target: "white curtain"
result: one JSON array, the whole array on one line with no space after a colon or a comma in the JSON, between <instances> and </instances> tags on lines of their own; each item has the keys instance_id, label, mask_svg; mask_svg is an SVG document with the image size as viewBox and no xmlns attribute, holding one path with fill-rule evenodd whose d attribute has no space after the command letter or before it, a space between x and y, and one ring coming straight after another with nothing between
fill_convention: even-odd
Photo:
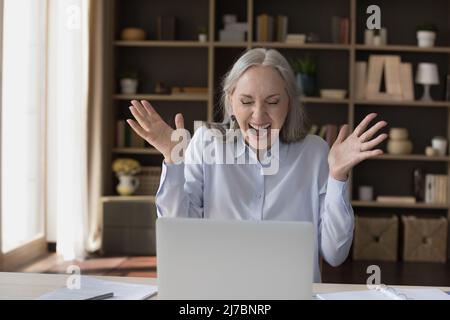
<instances>
[{"instance_id":1,"label":"white curtain","mask_svg":"<svg viewBox=\"0 0 450 320\"><path fill-rule=\"evenodd\" d=\"M48 85L48 135L47 206L48 210L47 225L48 239L56 240L58 253L66 260L85 257L88 234L87 184L87 103L88 81L88 52L89 0L49 0L49 14Z\"/></svg>"}]
</instances>

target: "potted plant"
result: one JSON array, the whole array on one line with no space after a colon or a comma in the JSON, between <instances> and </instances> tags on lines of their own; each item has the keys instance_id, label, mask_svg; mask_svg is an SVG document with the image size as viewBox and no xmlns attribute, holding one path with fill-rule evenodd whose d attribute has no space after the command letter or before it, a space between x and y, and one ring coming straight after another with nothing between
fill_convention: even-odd
<instances>
[{"instance_id":1,"label":"potted plant","mask_svg":"<svg viewBox=\"0 0 450 320\"><path fill-rule=\"evenodd\" d=\"M122 94L136 94L137 92L139 80L138 78L138 74L137 70L133 69L128 69L123 72L122 73L120 79L121 90Z\"/></svg>"},{"instance_id":2,"label":"potted plant","mask_svg":"<svg viewBox=\"0 0 450 320\"><path fill-rule=\"evenodd\" d=\"M139 179L134 175L140 172L141 168L139 162L133 159L125 158L117 158L113 163L112 168L116 175L119 180L119 184L115 187L118 193L123 196L127 196L133 194L139 185Z\"/></svg>"},{"instance_id":3,"label":"potted plant","mask_svg":"<svg viewBox=\"0 0 450 320\"><path fill-rule=\"evenodd\" d=\"M316 77L317 65L316 61L309 56L304 57L306 58L300 58L293 61L292 64L293 69L296 74L297 84L300 90L302 95L309 96L314 96L316 93Z\"/></svg>"},{"instance_id":4,"label":"potted plant","mask_svg":"<svg viewBox=\"0 0 450 320\"><path fill-rule=\"evenodd\" d=\"M208 29L204 26L202 26L198 28L198 40L201 42L207 42L208 34Z\"/></svg>"},{"instance_id":5,"label":"potted plant","mask_svg":"<svg viewBox=\"0 0 450 320\"><path fill-rule=\"evenodd\" d=\"M438 30L436 24L432 23L427 22L427 23L420 24L417 28L417 34L418 46L421 47L433 47L435 42L436 36Z\"/></svg>"}]
</instances>

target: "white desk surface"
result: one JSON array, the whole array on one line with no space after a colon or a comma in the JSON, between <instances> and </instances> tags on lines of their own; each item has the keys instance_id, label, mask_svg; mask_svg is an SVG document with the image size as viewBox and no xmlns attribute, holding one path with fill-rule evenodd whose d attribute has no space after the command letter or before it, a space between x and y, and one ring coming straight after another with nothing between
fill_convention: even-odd
<instances>
[{"instance_id":1,"label":"white desk surface","mask_svg":"<svg viewBox=\"0 0 450 320\"><path fill-rule=\"evenodd\" d=\"M69 275L61 274L45 274L23 273L10 273L0 272L0 300L11 299L35 299L43 294L64 286ZM313 285L313 289L314 293L322 293L357 290L367 290L366 285L342 284L328 284L322 283ZM131 283L142 284L156 285L156 278L118 277L95 276L95 278L106 280ZM445 291L450 291L450 287L436 287ZM418 287L408 287L411 288L420 288ZM397 286L401 288L406 286Z\"/></svg>"}]
</instances>

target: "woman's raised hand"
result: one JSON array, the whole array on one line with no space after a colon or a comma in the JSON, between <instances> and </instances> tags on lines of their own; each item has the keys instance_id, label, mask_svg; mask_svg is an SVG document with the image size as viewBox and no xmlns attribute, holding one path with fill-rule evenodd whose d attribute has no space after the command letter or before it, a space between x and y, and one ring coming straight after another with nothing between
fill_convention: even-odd
<instances>
[{"instance_id":1,"label":"woman's raised hand","mask_svg":"<svg viewBox=\"0 0 450 320\"><path fill-rule=\"evenodd\" d=\"M133 100L129 108L131 112L136 120L127 119L127 122L137 134L163 154L166 163L172 163L171 154L172 150L177 143L177 141L172 141L171 138L174 129L167 124L155 110L149 102L144 100L141 101ZM175 117L175 121L176 129L184 129L184 120L182 114L177 114Z\"/></svg>"},{"instance_id":2,"label":"woman's raised hand","mask_svg":"<svg viewBox=\"0 0 450 320\"><path fill-rule=\"evenodd\" d=\"M351 134L347 138L348 125L344 125L341 129L335 142L331 148L328 158L329 167L331 176L338 180L345 181L351 168L366 159L383 154L382 149L373 149L389 136L386 133L380 134L373 138L376 133L382 128L387 125L387 121L380 121L378 122L368 129L367 128L369 124L377 115L376 113L371 113L364 118Z\"/></svg>"}]
</instances>

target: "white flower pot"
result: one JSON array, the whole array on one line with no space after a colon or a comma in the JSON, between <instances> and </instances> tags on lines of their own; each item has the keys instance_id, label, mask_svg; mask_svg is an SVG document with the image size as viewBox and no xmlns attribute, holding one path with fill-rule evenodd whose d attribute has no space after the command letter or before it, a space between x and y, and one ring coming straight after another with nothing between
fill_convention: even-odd
<instances>
[{"instance_id":1,"label":"white flower pot","mask_svg":"<svg viewBox=\"0 0 450 320\"><path fill-rule=\"evenodd\" d=\"M121 92L124 94L136 94L137 92L138 85L138 81L137 79L133 79L125 78L126 79L121 79L120 84L121 82Z\"/></svg>"},{"instance_id":2,"label":"white flower pot","mask_svg":"<svg viewBox=\"0 0 450 320\"><path fill-rule=\"evenodd\" d=\"M199 34L198 37L199 42L207 42L207 34Z\"/></svg>"},{"instance_id":3,"label":"white flower pot","mask_svg":"<svg viewBox=\"0 0 450 320\"><path fill-rule=\"evenodd\" d=\"M435 42L436 37L436 33L432 31L419 31L417 32L418 46L421 47L433 47Z\"/></svg>"}]
</instances>

